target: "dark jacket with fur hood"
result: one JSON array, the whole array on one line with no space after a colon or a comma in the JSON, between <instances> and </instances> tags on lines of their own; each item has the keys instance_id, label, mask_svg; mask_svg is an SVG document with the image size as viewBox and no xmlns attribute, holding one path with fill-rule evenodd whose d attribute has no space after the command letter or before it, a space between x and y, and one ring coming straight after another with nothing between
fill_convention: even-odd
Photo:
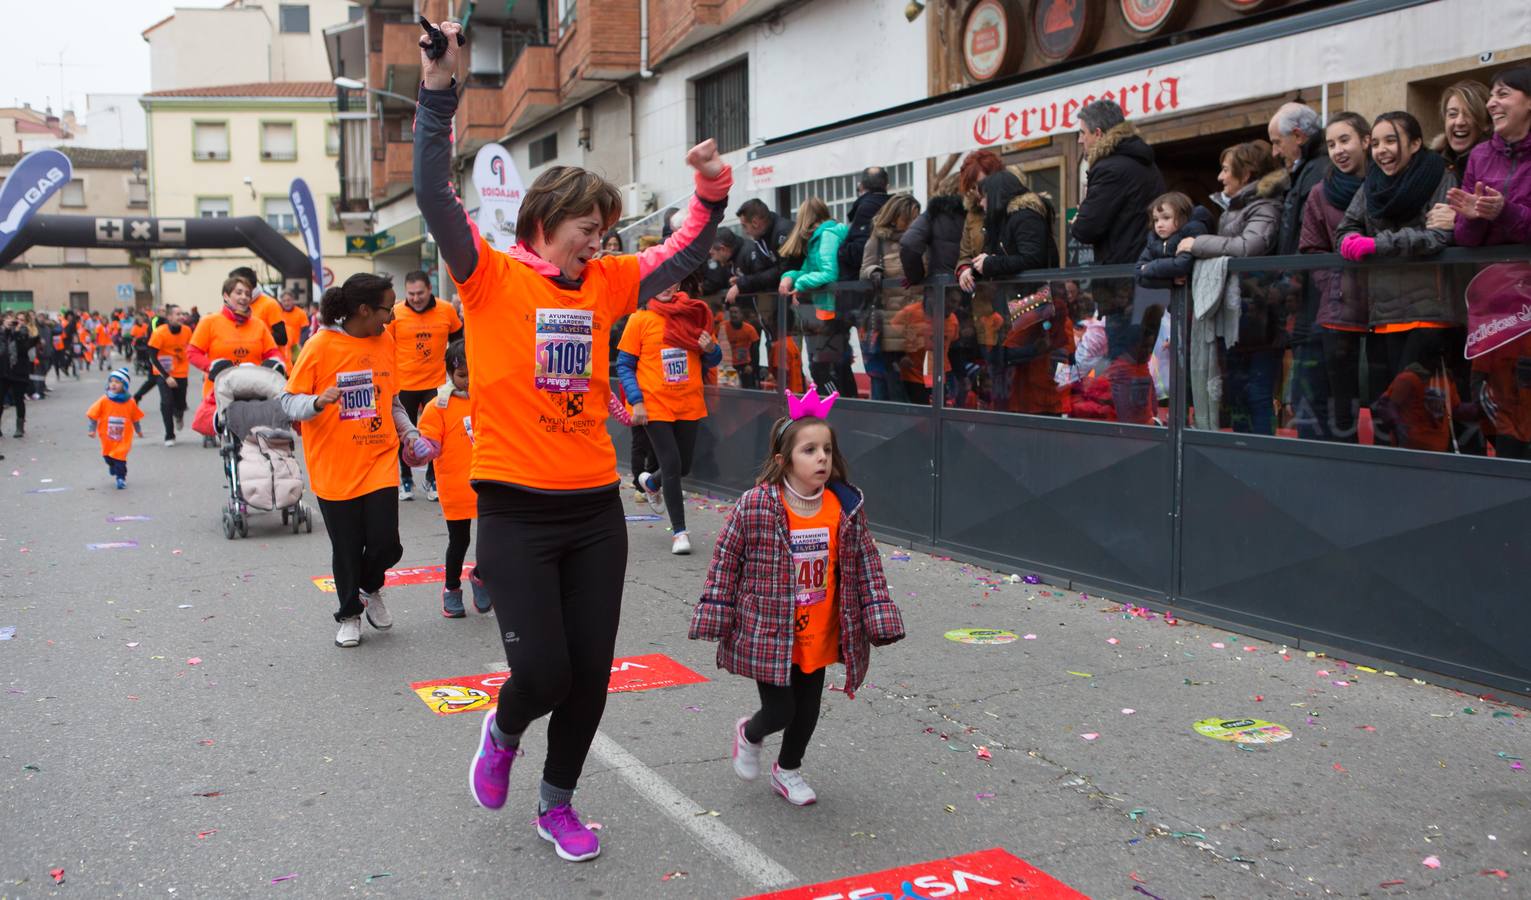
<instances>
[{"instance_id":1,"label":"dark jacket with fur hood","mask_svg":"<svg viewBox=\"0 0 1531 900\"><path fill-rule=\"evenodd\" d=\"M1060 263L1054 231L1054 210L1046 197L1026 189L1010 173L998 172L985 179L983 186L990 211L986 219L984 251L987 255L981 276L986 279L1013 278L1029 270L1057 268ZM1003 215L993 214L995 209L1003 209Z\"/></svg>"},{"instance_id":2,"label":"dark jacket with fur hood","mask_svg":"<svg viewBox=\"0 0 1531 900\"><path fill-rule=\"evenodd\" d=\"M1209 210L1199 205L1193 209L1190 220L1166 240L1151 232L1138 259L1137 279L1140 284L1152 288L1170 288L1177 279L1189 279L1195 259L1189 252L1177 253L1179 242L1188 237L1194 238L1208 234L1212 231L1213 218Z\"/></svg>"},{"instance_id":3,"label":"dark jacket with fur hood","mask_svg":"<svg viewBox=\"0 0 1531 900\"><path fill-rule=\"evenodd\" d=\"M1148 208L1151 202L1166 191L1165 182L1155 163L1154 152L1130 122L1123 122L1106 131L1087 155L1088 171L1085 195L1072 226L1072 235L1078 241L1092 246L1096 264L1125 264L1134 262L1149 233Z\"/></svg>"}]
</instances>

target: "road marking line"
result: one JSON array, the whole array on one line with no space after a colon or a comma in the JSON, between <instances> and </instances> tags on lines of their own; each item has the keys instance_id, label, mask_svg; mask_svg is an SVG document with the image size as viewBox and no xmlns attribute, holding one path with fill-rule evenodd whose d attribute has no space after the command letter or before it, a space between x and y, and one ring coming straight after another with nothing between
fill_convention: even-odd
<instances>
[{"instance_id":1,"label":"road marking line","mask_svg":"<svg viewBox=\"0 0 1531 900\"><path fill-rule=\"evenodd\" d=\"M707 811L681 792L662 776L647 766L603 732L597 732L591 749L596 758L612 769L636 791L679 825L691 833L712 853L748 880L762 887L777 887L798 883L794 874L716 818L699 814Z\"/></svg>"}]
</instances>

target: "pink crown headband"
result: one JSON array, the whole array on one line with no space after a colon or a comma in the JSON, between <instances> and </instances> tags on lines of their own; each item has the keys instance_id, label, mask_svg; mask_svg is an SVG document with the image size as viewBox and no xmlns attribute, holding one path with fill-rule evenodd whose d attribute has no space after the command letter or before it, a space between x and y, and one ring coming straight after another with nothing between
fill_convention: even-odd
<instances>
[{"instance_id":1,"label":"pink crown headband","mask_svg":"<svg viewBox=\"0 0 1531 900\"><path fill-rule=\"evenodd\" d=\"M810 387L800 398L794 396L790 390L784 391L788 401L788 419L793 420L809 417L826 418L840 395L837 390L826 397L820 398L814 388Z\"/></svg>"}]
</instances>

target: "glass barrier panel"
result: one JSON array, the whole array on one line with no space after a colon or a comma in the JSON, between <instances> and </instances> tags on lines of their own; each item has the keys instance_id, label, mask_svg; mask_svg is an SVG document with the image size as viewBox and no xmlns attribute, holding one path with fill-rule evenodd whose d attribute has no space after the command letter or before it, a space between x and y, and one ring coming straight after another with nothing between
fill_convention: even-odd
<instances>
[{"instance_id":1,"label":"glass barrier panel","mask_svg":"<svg viewBox=\"0 0 1531 900\"><path fill-rule=\"evenodd\" d=\"M775 293L737 294L731 303L725 293L718 293L707 298L714 311L714 336L722 352L722 359L718 367L716 382L719 386L761 391L766 383L774 384L768 357L773 333L776 329L776 308L778 297Z\"/></svg>"},{"instance_id":2,"label":"glass barrier panel","mask_svg":"<svg viewBox=\"0 0 1531 900\"><path fill-rule=\"evenodd\" d=\"M870 385L862 355L862 322L871 292L865 287L851 282L827 285L810 291L798 291L789 301L787 346L782 350L789 373L790 389L801 392L808 385L815 385L820 395L838 391L842 397L852 399L869 397Z\"/></svg>"}]
</instances>

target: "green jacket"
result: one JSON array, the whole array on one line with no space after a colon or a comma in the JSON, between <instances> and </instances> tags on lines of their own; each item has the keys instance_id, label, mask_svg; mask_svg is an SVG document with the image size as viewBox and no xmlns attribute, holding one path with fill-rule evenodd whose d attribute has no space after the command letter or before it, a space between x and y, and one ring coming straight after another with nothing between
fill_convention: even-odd
<instances>
[{"instance_id":1,"label":"green jacket","mask_svg":"<svg viewBox=\"0 0 1531 900\"><path fill-rule=\"evenodd\" d=\"M847 236L850 228L845 224L830 220L822 223L817 227L808 245L803 268L783 273L783 278L792 279L794 291L808 291L840 280L838 254L840 246ZM811 296L816 309L833 313L835 306L833 293L824 292Z\"/></svg>"}]
</instances>

